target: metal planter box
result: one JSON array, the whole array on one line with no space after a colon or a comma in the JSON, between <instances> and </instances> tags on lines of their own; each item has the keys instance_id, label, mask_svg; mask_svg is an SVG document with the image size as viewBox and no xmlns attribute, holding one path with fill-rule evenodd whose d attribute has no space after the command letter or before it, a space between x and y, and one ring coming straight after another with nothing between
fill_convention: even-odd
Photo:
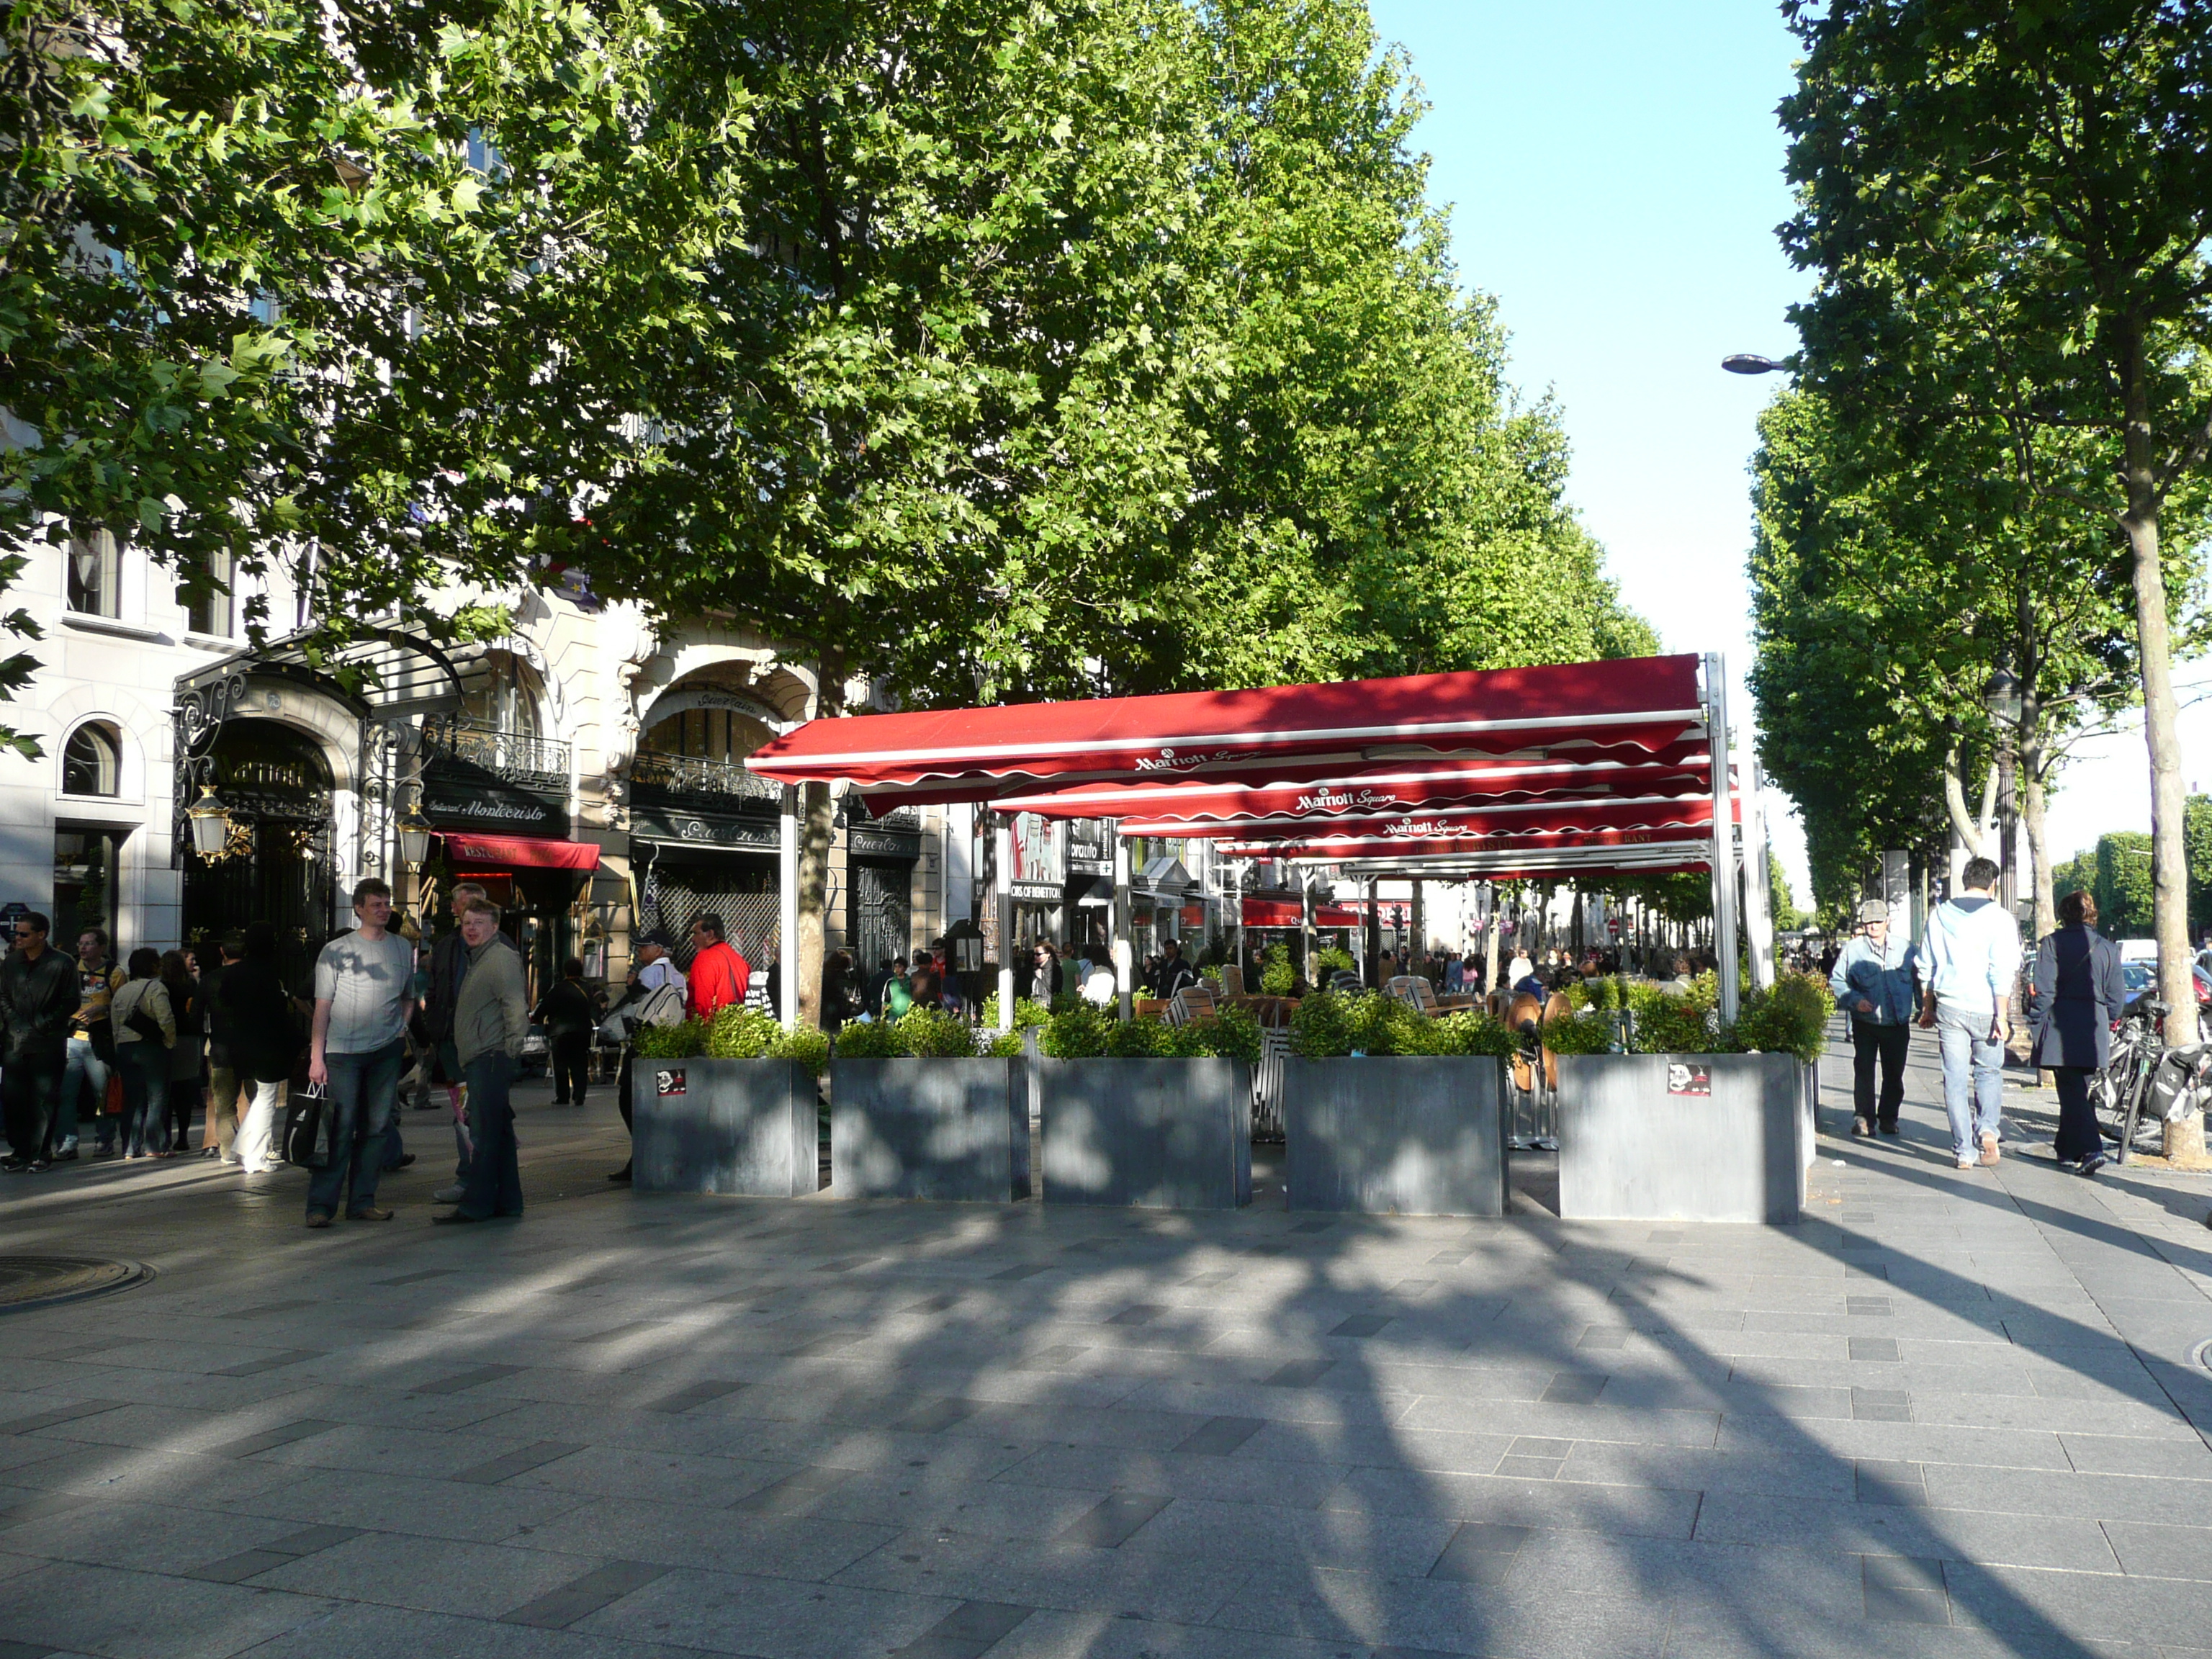
<instances>
[{"instance_id":1,"label":"metal planter box","mask_svg":"<svg viewBox=\"0 0 2212 1659\"><path fill-rule=\"evenodd\" d=\"M1310 1060L1292 1056L1285 1060L1283 1103L1289 1208L1385 1213L1499 1216L1508 1210L1508 1191L1502 1061L1487 1056L1398 1056Z\"/></svg>"},{"instance_id":2,"label":"metal planter box","mask_svg":"<svg viewBox=\"0 0 2212 1659\"><path fill-rule=\"evenodd\" d=\"M1221 1059L1044 1059L1038 1062L1042 1129L1043 1199L1046 1202L1194 1209L1232 1209L1250 1203L1250 1068L1243 1061Z\"/></svg>"},{"instance_id":3,"label":"metal planter box","mask_svg":"<svg viewBox=\"0 0 2212 1659\"><path fill-rule=\"evenodd\" d=\"M641 1056L633 1064L633 1190L787 1197L811 1194L818 1188L818 1107L816 1076L800 1064L788 1060L687 1058L655 1060Z\"/></svg>"},{"instance_id":4,"label":"metal planter box","mask_svg":"<svg viewBox=\"0 0 2212 1659\"><path fill-rule=\"evenodd\" d=\"M1022 1059L904 1058L836 1060L831 1071L831 1194L839 1198L884 1198L1002 1202L1027 1198L1030 1188L1028 1092Z\"/></svg>"},{"instance_id":5,"label":"metal planter box","mask_svg":"<svg viewBox=\"0 0 2212 1659\"><path fill-rule=\"evenodd\" d=\"M1560 1055L1558 1120L1560 1212L1563 1218L1680 1220L1790 1224L1801 1218L1811 1142L1807 1122L1808 1066L1790 1054Z\"/></svg>"}]
</instances>

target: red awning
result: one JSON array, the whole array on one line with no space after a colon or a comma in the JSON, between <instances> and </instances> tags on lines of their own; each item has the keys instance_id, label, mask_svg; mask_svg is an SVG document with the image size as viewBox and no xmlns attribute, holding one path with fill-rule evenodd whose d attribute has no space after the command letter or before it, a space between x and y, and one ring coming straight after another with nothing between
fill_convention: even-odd
<instances>
[{"instance_id":1,"label":"red awning","mask_svg":"<svg viewBox=\"0 0 2212 1659\"><path fill-rule=\"evenodd\" d=\"M751 770L780 781L845 780L867 788L926 787L934 799L989 799L1010 778L1176 778L1252 772L1252 761L1341 756L1347 770L1439 754L1589 754L1625 749L1652 755L1704 734L1698 657L1685 655L1317 684L817 720L775 738L749 758Z\"/></svg>"},{"instance_id":2,"label":"red awning","mask_svg":"<svg viewBox=\"0 0 2212 1659\"><path fill-rule=\"evenodd\" d=\"M1227 842L1218 848L1224 855L1301 860L1356 859L1367 860L1437 855L1553 855L1569 860L1590 849L1631 848L1657 845L1696 847L1709 854L1710 845L1697 827L1639 826L1628 828L1567 830L1524 834L1400 836L1349 832L1294 841Z\"/></svg>"},{"instance_id":3,"label":"red awning","mask_svg":"<svg viewBox=\"0 0 2212 1659\"><path fill-rule=\"evenodd\" d=\"M1251 928L1297 928L1303 926L1303 909L1297 901L1246 896L1243 901L1243 926ZM1323 903L1315 906L1315 924L1319 928L1353 927L1359 925L1359 915L1351 906L1336 903Z\"/></svg>"},{"instance_id":4,"label":"red awning","mask_svg":"<svg viewBox=\"0 0 2212 1659\"><path fill-rule=\"evenodd\" d=\"M1322 822L1277 819L1212 827L1210 833L1237 844L1325 848L1340 843L1390 844L1443 838L1471 842L1488 837L1589 836L1622 831L1668 831L1711 827L1714 810L1710 796L1671 796L1613 801L1507 803ZM1155 822L1124 821L1124 833L1154 835L1193 834L1189 828L1172 829ZM1259 856L1298 857L1290 851L1273 851Z\"/></svg>"},{"instance_id":5,"label":"red awning","mask_svg":"<svg viewBox=\"0 0 2212 1659\"><path fill-rule=\"evenodd\" d=\"M582 872L596 870L601 852L598 845L538 838L447 832L443 836L447 860L453 866L473 869L549 868Z\"/></svg>"},{"instance_id":6,"label":"red awning","mask_svg":"<svg viewBox=\"0 0 2212 1659\"><path fill-rule=\"evenodd\" d=\"M1031 788L993 801L1000 811L1035 811L1055 817L1122 818L1128 833L1185 835L1212 833L1218 826L1278 818L1296 821L1368 817L1417 808L1507 800L1592 799L1710 791L1710 747L1703 742L1674 744L1656 755L1631 749L1625 758L1609 757L1437 759L1432 761L1370 763L1352 770L1334 763L1272 763L1261 780L1109 780Z\"/></svg>"}]
</instances>

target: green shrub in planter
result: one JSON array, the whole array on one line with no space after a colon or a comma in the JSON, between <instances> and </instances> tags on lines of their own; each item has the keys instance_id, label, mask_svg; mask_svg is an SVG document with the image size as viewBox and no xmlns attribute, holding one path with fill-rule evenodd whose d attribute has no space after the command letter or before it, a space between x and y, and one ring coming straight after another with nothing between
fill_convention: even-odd
<instances>
[{"instance_id":1,"label":"green shrub in planter","mask_svg":"<svg viewBox=\"0 0 2212 1659\"><path fill-rule=\"evenodd\" d=\"M1297 975L1291 963L1287 945L1279 943L1267 947L1261 957L1261 989L1262 994L1272 996L1288 996L1296 982Z\"/></svg>"},{"instance_id":2,"label":"green shrub in planter","mask_svg":"<svg viewBox=\"0 0 2212 1659\"><path fill-rule=\"evenodd\" d=\"M1558 1054L1589 1054L1612 1052L1616 1029L1612 1020L1601 1012L1587 1015L1570 1014L1555 1017L1543 1024L1540 1038L1544 1046Z\"/></svg>"},{"instance_id":3,"label":"green shrub in planter","mask_svg":"<svg viewBox=\"0 0 2212 1659\"><path fill-rule=\"evenodd\" d=\"M706 1053L709 1030L708 1022L700 1019L690 1019L667 1026L645 1025L637 1030L635 1040L635 1053L642 1059L677 1059L694 1057Z\"/></svg>"},{"instance_id":4,"label":"green shrub in planter","mask_svg":"<svg viewBox=\"0 0 2212 1659\"><path fill-rule=\"evenodd\" d=\"M1178 1026L1150 1017L1122 1024L1108 1012L1085 1005L1055 1013L1040 1040L1044 1053L1054 1059L1116 1058L1194 1058L1217 1056L1257 1063L1262 1040L1256 1021L1241 1008L1224 1009L1212 1022L1192 1022Z\"/></svg>"},{"instance_id":5,"label":"green shrub in planter","mask_svg":"<svg viewBox=\"0 0 2212 1659\"><path fill-rule=\"evenodd\" d=\"M1015 1003L1013 1029L1018 1031L1047 1024L1052 1017L1054 1008L1030 998L1018 998ZM996 991L985 999L979 1023L983 1029L996 1031L1000 1023L1000 1004ZM1062 1000L1066 1000L1068 994L1064 993Z\"/></svg>"},{"instance_id":6,"label":"green shrub in planter","mask_svg":"<svg viewBox=\"0 0 2212 1659\"><path fill-rule=\"evenodd\" d=\"M1632 1016L1630 1052L1638 1054L1786 1053L1810 1063L1825 1050L1826 1029L1833 1005L1825 981L1814 975L1784 974L1771 989L1745 994L1735 1025L1722 1029L1712 1009L1717 981L1711 973L1698 976L1686 994L1670 994L1655 986L1632 985L1626 988ZM1613 1021L1599 1014L1553 1019L1543 1027L1543 1043L1558 1054L1601 1054L1611 1049L1613 1035Z\"/></svg>"},{"instance_id":7,"label":"green shrub in planter","mask_svg":"<svg viewBox=\"0 0 2212 1659\"><path fill-rule=\"evenodd\" d=\"M708 1024L703 1054L709 1058L793 1060L817 1073L826 1069L830 1059L830 1041L824 1033L806 1026L786 1032L774 1015L734 1004L719 1010Z\"/></svg>"},{"instance_id":8,"label":"green shrub in planter","mask_svg":"<svg viewBox=\"0 0 2212 1659\"><path fill-rule=\"evenodd\" d=\"M1370 991L1354 994L1315 993L1302 1000L1291 1019L1290 1046L1293 1054L1310 1060L1363 1055L1500 1054L1512 1051L1511 1034L1485 1014L1468 1011L1435 1019L1399 999Z\"/></svg>"},{"instance_id":9,"label":"green shrub in planter","mask_svg":"<svg viewBox=\"0 0 2212 1659\"><path fill-rule=\"evenodd\" d=\"M1317 970L1316 983L1329 974L1340 971L1357 971L1357 962L1349 951L1340 947L1329 946L1319 949L1316 953L1315 960Z\"/></svg>"}]
</instances>

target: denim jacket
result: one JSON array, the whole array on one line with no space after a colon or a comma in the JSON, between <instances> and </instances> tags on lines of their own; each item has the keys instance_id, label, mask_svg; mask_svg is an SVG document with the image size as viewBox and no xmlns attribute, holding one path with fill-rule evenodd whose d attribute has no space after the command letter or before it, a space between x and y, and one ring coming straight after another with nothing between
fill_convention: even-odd
<instances>
[{"instance_id":1,"label":"denim jacket","mask_svg":"<svg viewBox=\"0 0 2212 1659\"><path fill-rule=\"evenodd\" d=\"M1917 946L1892 937L1885 954L1878 954L1864 934L1852 938L1841 952L1831 975L1830 988L1839 1006L1855 1019L1886 1025L1908 1024L1918 1011L1915 977ZM1872 1013L1860 1012L1856 1005L1862 999L1873 1004Z\"/></svg>"}]
</instances>

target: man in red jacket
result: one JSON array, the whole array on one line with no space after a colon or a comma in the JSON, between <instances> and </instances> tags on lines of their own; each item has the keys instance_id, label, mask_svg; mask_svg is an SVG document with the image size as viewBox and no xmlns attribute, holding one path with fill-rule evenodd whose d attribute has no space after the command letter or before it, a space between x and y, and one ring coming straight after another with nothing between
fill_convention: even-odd
<instances>
[{"instance_id":1,"label":"man in red jacket","mask_svg":"<svg viewBox=\"0 0 2212 1659\"><path fill-rule=\"evenodd\" d=\"M721 1006L744 1002L749 983L750 967L738 951L725 940L722 918L710 913L699 915L692 922L690 937L696 953L687 971L686 1011L693 1018L710 1018Z\"/></svg>"}]
</instances>

